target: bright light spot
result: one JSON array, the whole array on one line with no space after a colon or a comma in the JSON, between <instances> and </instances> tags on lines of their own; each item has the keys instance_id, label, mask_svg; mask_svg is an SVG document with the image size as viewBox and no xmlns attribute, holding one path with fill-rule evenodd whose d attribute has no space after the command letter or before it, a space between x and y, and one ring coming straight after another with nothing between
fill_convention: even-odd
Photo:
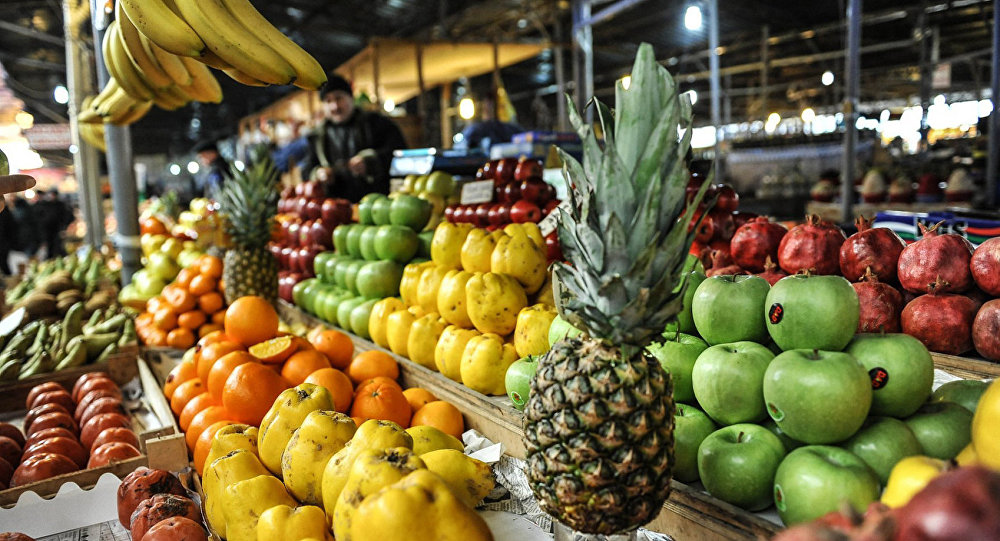
<instances>
[{"instance_id":1,"label":"bright light spot","mask_svg":"<svg viewBox=\"0 0 1000 541\"><path fill-rule=\"evenodd\" d=\"M54 101L60 104L66 104L69 100L69 96L67 88L63 85L57 85L54 89L53 93L53 97Z\"/></svg>"},{"instance_id":2,"label":"bright light spot","mask_svg":"<svg viewBox=\"0 0 1000 541\"><path fill-rule=\"evenodd\" d=\"M15 116L15 123L23 130L27 130L33 127L34 121L34 117L29 113L25 111L19 111Z\"/></svg>"},{"instance_id":3,"label":"bright light spot","mask_svg":"<svg viewBox=\"0 0 1000 541\"><path fill-rule=\"evenodd\" d=\"M77 145L73 144L71 144L68 149L71 154L76 154L78 151L79 150Z\"/></svg>"},{"instance_id":4,"label":"bright light spot","mask_svg":"<svg viewBox=\"0 0 1000 541\"><path fill-rule=\"evenodd\" d=\"M983 118L989 116L993 110L993 104L991 100L983 99L978 102L978 117Z\"/></svg>"},{"instance_id":5,"label":"bright light spot","mask_svg":"<svg viewBox=\"0 0 1000 541\"><path fill-rule=\"evenodd\" d=\"M196 174L198 172L200 168L198 163L194 161L190 161L187 165L187 171L192 174Z\"/></svg>"},{"instance_id":6,"label":"bright light spot","mask_svg":"<svg viewBox=\"0 0 1000 541\"><path fill-rule=\"evenodd\" d=\"M625 75L627 76L623 76L620 80L621 85L624 90L628 90L630 88L632 77L631 79L631 75Z\"/></svg>"},{"instance_id":7,"label":"bright light spot","mask_svg":"<svg viewBox=\"0 0 1000 541\"><path fill-rule=\"evenodd\" d=\"M702 24L702 11L700 7L696 5L688 7L685 12L684 19L684 25L689 30L696 30L701 28Z\"/></svg>"},{"instance_id":8,"label":"bright light spot","mask_svg":"<svg viewBox=\"0 0 1000 541\"><path fill-rule=\"evenodd\" d=\"M815 111L811 108L805 108L801 114L801 118L804 122L808 123L812 123L816 119L816 115Z\"/></svg>"},{"instance_id":9,"label":"bright light spot","mask_svg":"<svg viewBox=\"0 0 1000 541\"><path fill-rule=\"evenodd\" d=\"M179 175L181 171L181 169L180 165L176 164L171 164L169 168L169 172L173 175Z\"/></svg>"},{"instance_id":10,"label":"bright light spot","mask_svg":"<svg viewBox=\"0 0 1000 541\"><path fill-rule=\"evenodd\" d=\"M245 166L244 162L240 160L236 160L234 163L234 166L237 170L242 171L244 170Z\"/></svg>"},{"instance_id":11,"label":"bright light spot","mask_svg":"<svg viewBox=\"0 0 1000 541\"><path fill-rule=\"evenodd\" d=\"M880 114L879 121L883 123L888 121L891 115L890 111L887 109L883 110L882 110Z\"/></svg>"},{"instance_id":12,"label":"bright light spot","mask_svg":"<svg viewBox=\"0 0 1000 541\"><path fill-rule=\"evenodd\" d=\"M856 126L855 124L856 129L861 130L859 129L864 129L866 120L864 117L858 117L856 121Z\"/></svg>"},{"instance_id":13,"label":"bright light spot","mask_svg":"<svg viewBox=\"0 0 1000 541\"><path fill-rule=\"evenodd\" d=\"M692 89L687 92L689 94L691 102L692 105L696 104L698 100L698 95L697 91Z\"/></svg>"},{"instance_id":14,"label":"bright light spot","mask_svg":"<svg viewBox=\"0 0 1000 541\"><path fill-rule=\"evenodd\" d=\"M832 85L835 79L835 76L833 72L828 70L823 73L821 77L821 81L824 86L828 86Z\"/></svg>"},{"instance_id":15,"label":"bright light spot","mask_svg":"<svg viewBox=\"0 0 1000 541\"><path fill-rule=\"evenodd\" d=\"M455 143L459 143L463 141L464 141L464 136L465 135L460 132L456 133L453 137L453 142Z\"/></svg>"},{"instance_id":16,"label":"bright light spot","mask_svg":"<svg viewBox=\"0 0 1000 541\"><path fill-rule=\"evenodd\" d=\"M523 29L527 27L528 23L527 19L518 19L517 26L519 29Z\"/></svg>"},{"instance_id":17,"label":"bright light spot","mask_svg":"<svg viewBox=\"0 0 1000 541\"><path fill-rule=\"evenodd\" d=\"M459 104L459 116L463 119L468 120L472 119L475 115L475 104L471 98L463 98Z\"/></svg>"},{"instance_id":18,"label":"bright light spot","mask_svg":"<svg viewBox=\"0 0 1000 541\"><path fill-rule=\"evenodd\" d=\"M386 112L391 112L395 109L396 105L393 99L388 99L384 101L383 107Z\"/></svg>"},{"instance_id":19,"label":"bright light spot","mask_svg":"<svg viewBox=\"0 0 1000 541\"><path fill-rule=\"evenodd\" d=\"M35 197L36 193L33 189L29 189L24 192L25 198L29 199L33 199Z\"/></svg>"},{"instance_id":20,"label":"bright light spot","mask_svg":"<svg viewBox=\"0 0 1000 541\"><path fill-rule=\"evenodd\" d=\"M945 105L946 103L946 99L944 95L943 94L939 94L933 98L933 105Z\"/></svg>"},{"instance_id":21,"label":"bright light spot","mask_svg":"<svg viewBox=\"0 0 1000 541\"><path fill-rule=\"evenodd\" d=\"M702 127L694 128L692 132L691 145L694 148L706 148L714 146L716 141L716 128L713 126L704 126Z\"/></svg>"},{"instance_id":22,"label":"bright light spot","mask_svg":"<svg viewBox=\"0 0 1000 541\"><path fill-rule=\"evenodd\" d=\"M773 112L768 116L764 126L765 131L769 133L774 131L779 125L781 121L781 117L777 112Z\"/></svg>"}]
</instances>

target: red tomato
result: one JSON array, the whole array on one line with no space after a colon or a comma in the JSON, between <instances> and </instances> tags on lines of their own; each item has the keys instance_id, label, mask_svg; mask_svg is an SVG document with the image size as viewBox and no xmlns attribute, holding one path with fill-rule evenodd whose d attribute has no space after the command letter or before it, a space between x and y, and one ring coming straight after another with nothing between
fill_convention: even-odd
<instances>
[{"instance_id":1,"label":"red tomato","mask_svg":"<svg viewBox=\"0 0 1000 541\"><path fill-rule=\"evenodd\" d=\"M37 442L53 437L67 437L72 439L76 439L77 435L67 429L60 427L54 427L37 431L31 434L27 439L24 446L24 449Z\"/></svg>"},{"instance_id":2,"label":"red tomato","mask_svg":"<svg viewBox=\"0 0 1000 541\"><path fill-rule=\"evenodd\" d=\"M92 372L81 375L74 384L71 395L75 400L79 401L84 394L81 389L85 383L92 379L98 378L111 379L109 375L105 372Z\"/></svg>"},{"instance_id":3,"label":"red tomato","mask_svg":"<svg viewBox=\"0 0 1000 541\"><path fill-rule=\"evenodd\" d=\"M91 418L98 414L105 413L118 413L124 415L128 414L120 399L112 397L105 397L94 400L81 416L80 423L85 425Z\"/></svg>"},{"instance_id":4,"label":"red tomato","mask_svg":"<svg viewBox=\"0 0 1000 541\"><path fill-rule=\"evenodd\" d=\"M12 465L19 464L22 454L22 448L12 439L5 436L0 436L0 459L5 460Z\"/></svg>"},{"instance_id":5,"label":"red tomato","mask_svg":"<svg viewBox=\"0 0 1000 541\"><path fill-rule=\"evenodd\" d=\"M0 422L0 436L5 436L11 438L23 448L25 445L25 437L19 428L10 423Z\"/></svg>"},{"instance_id":6,"label":"red tomato","mask_svg":"<svg viewBox=\"0 0 1000 541\"><path fill-rule=\"evenodd\" d=\"M61 404L69 412L75 410L76 404L69 392L63 389L57 389L59 390L48 391L40 394L35 397L33 402L29 403L29 409L32 409L43 404L53 402Z\"/></svg>"},{"instance_id":7,"label":"red tomato","mask_svg":"<svg viewBox=\"0 0 1000 541\"><path fill-rule=\"evenodd\" d=\"M117 491L117 505L119 521L126 528L130 527L132 514L141 503L157 494L173 494L186 497L187 493L180 481L169 471L139 467L123 479Z\"/></svg>"},{"instance_id":8,"label":"red tomato","mask_svg":"<svg viewBox=\"0 0 1000 541\"><path fill-rule=\"evenodd\" d=\"M96 400L100 398L110 397L121 400L122 396L120 391L117 389L95 389L84 395L79 399L74 414L74 418L79 422L86 408Z\"/></svg>"},{"instance_id":9,"label":"red tomato","mask_svg":"<svg viewBox=\"0 0 1000 541\"><path fill-rule=\"evenodd\" d=\"M138 449L140 446L138 438L132 430L128 428L116 427L108 428L100 432L100 433L94 441L92 445L94 449L98 448L103 444L116 441L129 444Z\"/></svg>"},{"instance_id":10,"label":"red tomato","mask_svg":"<svg viewBox=\"0 0 1000 541\"><path fill-rule=\"evenodd\" d=\"M70 414L62 412L55 412L42 415L35 419L31 425L26 429L29 436L35 432L41 430L48 428L59 427L65 428L75 434L78 430L78 427Z\"/></svg>"},{"instance_id":11,"label":"red tomato","mask_svg":"<svg viewBox=\"0 0 1000 541\"><path fill-rule=\"evenodd\" d=\"M120 390L117 384L111 379L107 377L95 377L83 383L79 389L79 393L74 395L78 400L83 398L91 391L99 389L116 390L120 393Z\"/></svg>"},{"instance_id":12,"label":"red tomato","mask_svg":"<svg viewBox=\"0 0 1000 541\"><path fill-rule=\"evenodd\" d=\"M9 483L14 470L13 466L8 462L0 457L0 486L7 486Z\"/></svg>"},{"instance_id":13,"label":"red tomato","mask_svg":"<svg viewBox=\"0 0 1000 541\"><path fill-rule=\"evenodd\" d=\"M201 521L201 512L198 506L188 498L172 494L158 494L140 503L133 514L131 521L130 531L133 540L141 540L148 530L159 522L175 516L183 516L195 521Z\"/></svg>"},{"instance_id":14,"label":"red tomato","mask_svg":"<svg viewBox=\"0 0 1000 541\"><path fill-rule=\"evenodd\" d=\"M23 422L23 426L30 427L34 420L42 415L55 412L70 413L63 405L55 402L49 402L35 407L28 411Z\"/></svg>"}]
</instances>

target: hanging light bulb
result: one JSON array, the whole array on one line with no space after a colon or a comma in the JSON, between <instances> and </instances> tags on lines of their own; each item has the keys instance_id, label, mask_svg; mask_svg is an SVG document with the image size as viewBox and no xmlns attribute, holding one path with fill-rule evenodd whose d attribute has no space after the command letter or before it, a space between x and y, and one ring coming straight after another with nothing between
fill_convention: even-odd
<instances>
[{"instance_id":1,"label":"hanging light bulb","mask_svg":"<svg viewBox=\"0 0 1000 541\"><path fill-rule=\"evenodd\" d=\"M697 30L701 28L703 19L701 7L697 5L692 5L685 10L684 19L685 27L689 30Z\"/></svg>"},{"instance_id":2,"label":"hanging light bulb","mask_svg":"<svg viewBox=\"0 0 1000 541\"><path fill-rule=\"evenodd\" d=\"M459 106L459 116L465 120L469 120L473 118L475 114L475 105L472 99L468 97L461 99Z\"/></svg>"}]
</instances>

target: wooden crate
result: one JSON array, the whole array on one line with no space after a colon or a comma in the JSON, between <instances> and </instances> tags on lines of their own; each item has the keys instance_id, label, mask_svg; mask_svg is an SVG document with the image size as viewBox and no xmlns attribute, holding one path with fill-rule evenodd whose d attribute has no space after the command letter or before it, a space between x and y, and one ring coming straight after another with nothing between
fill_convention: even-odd
<instances>
[{"instance_id":1,"label":"wooden crate","mask_svg":"<svg viewBox=\"0 0 1000 541\"><path fill-rule=\"evenodd\" d=\"M932 352L931 355L936 368L964 379L991 379L1000 377L1000 363L997 363L985 360L950 355Z\"/></svg>"},{"instance_id":2,"label":"wooden crate","mask_svg":"<svg viewBox=\"0 0 1000 541\"><path fill-rule=\"evenodd\" d=\"M150 428L139 426L136 431L140 441L140 456L99 468L87 469L55 477L34 483L0 491L0 507L10 507L16 504L18 499L22 493L32 491L44 498L49 498L55 495L62 484L72 482L85 489L93 487L102 474L109 472L119 477L126 475L141 466L178 472L188 466L187 448L184 435L177 427L170 409L154 376L145 361L138 359L133 355L132 362L134 373L133 378L138 377L143 391L143 400L145 404L157 418L162 427ZM16 409L24 409L24 400L23 396L17 403Z\"/></svg>"}]
</instances>

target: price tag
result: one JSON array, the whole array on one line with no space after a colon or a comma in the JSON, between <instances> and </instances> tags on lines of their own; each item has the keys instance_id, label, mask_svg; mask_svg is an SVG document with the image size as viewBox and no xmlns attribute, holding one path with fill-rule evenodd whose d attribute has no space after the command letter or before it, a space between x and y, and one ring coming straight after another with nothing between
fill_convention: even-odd
<instances>
[{"instance_id":1,"label":"price tag","mask_svg":"<svg viewBox=\"0 0 1000 541\"><path fill-rule=\"evenodd\" d=\"M559 209L561 208L569 212L570 210L570 203L568 199L560 202L561 203L539 222L538 226L542 235L546 236L557 228Z\"/></svg>"},{"instance_id":2,"label":"price tag","mask_svg":"<svg viewBox=\"0 0 1000 541\"><path fill-rule=\"evenodd\" d=\"M465 205L492 202L494 193L494 185L492 180L485 180L483 181L476 181L467 183L462 186L461 197L461 204Z\"/></svg>"}]
</instances>

